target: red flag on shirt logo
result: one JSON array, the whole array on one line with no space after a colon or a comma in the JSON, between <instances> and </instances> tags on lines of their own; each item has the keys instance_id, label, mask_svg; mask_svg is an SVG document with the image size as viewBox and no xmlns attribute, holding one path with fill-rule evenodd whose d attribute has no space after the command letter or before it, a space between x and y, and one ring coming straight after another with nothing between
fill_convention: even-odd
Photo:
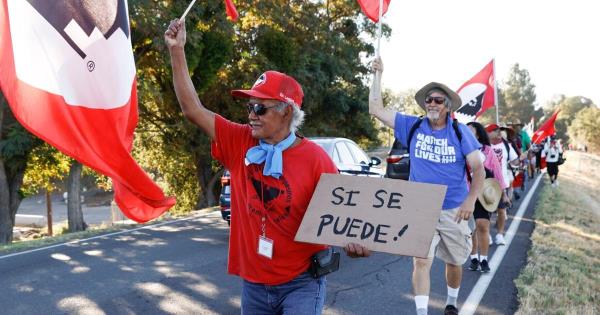
<instances>
[{"instance_id":1,"label":"red flag on shirt logo","mask_svg":"<svg viewBox=\"0 0 600 315\"><path fill-rule=\"evenodd\" d=\"M454 113L454 117L462 123L466 123L473 121L487 110L495 105L495 92L494 64L493 59L479 72L473 77L461 86L457 91L461 98L463 103Z\"/></svg>"},{"instance_id":2,"label":"red flag on shirt logo","mask_svg":"<svg viewBox=\"0 0 600 315\"><path fill-rule=\"evenodd\" d=\"M357 0L364 14L370 19L375 22L379 22L379 10L380 0ZM391 0L383 0L383 6L382 17L387 12L389 4Z\"/></svg>"},{"instance_id":3,"label":"red flag on shirt logo","mask_svg":"<svg viewBox=\"0 0 600 315\"><path fill-rule=\"evenodd\" d=\"M532 143L540 144L545 138L554 134L555 134L555 121L559 112L561 112L559 108L550 118L548 121L544 122L537 131L535 131L532 137Z\"/></svg>"},{"instance_id":4,"label":"red flag on shirt logo","mask_svg":"<svg viewBox=\"0 0 600 315\"><path fill-rule=\"evenodd\" d=\"M225 0L226 12L226 13L231 20L235 22L239 16L239 15L234 4L232 0Z\"/></svg>"},{"instance_id":5,"label":"red flag on shirt logo","mask_svg":"<svg viewBox=\"0 0 600 315\"><path fill-rule=\"evenodd\" d=\"M31 132L68 155L112 179L115 193L115 201L126 216L141 223L157 217L176 203L174 198L165 197L162 191L137 164L130 154L132 147L133 133L137 123L137 106L136 71L131 46L127 2L123 0L82 1L78 0L3 0L0 9L0 86L16 118Z\"/></svg>"}]
</instances>

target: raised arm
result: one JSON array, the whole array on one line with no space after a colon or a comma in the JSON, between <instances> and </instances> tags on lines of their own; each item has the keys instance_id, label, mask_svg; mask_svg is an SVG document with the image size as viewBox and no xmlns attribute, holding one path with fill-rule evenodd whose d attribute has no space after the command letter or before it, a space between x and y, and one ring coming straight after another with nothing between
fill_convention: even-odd
<instances>
[{"instance_id":1,"label":"raised arm","mask_svg":"<svg viewBox=\"0 0 600 315\"><path fill-rule=\"evenodd\" d=\"M215 136L215 114L203 106L197 94L190 76L185 55L184 48L186 41L186 34L185 23L175 18L170 24L164 35L165 41L170 52L174 87L179 104L185 117L190 121L199 127L213 140Z\"/></svg>"},{"instance_id":2,"label":"raised arm","mask_svg":"<svg viewBox=\"0 0 600 315\"><path fill-rule=\"evenodd\" d=\"M373 62L374 77L373 80L369 95L369 113L380 120L383 124L390 128L394 129L395 119L395 111L384 108L383 103L381 89L381 80L383 69L383 64L380 57L377 57Z\"/></svg>"}]
</instances>

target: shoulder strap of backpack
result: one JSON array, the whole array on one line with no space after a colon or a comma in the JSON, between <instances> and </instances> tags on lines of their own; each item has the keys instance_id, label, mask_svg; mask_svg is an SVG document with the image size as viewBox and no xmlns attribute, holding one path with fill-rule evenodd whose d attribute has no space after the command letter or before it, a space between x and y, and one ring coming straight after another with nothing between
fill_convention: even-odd
<instances>
[{"instance_id":1,"label":"shoulder strap of backpack","mask_svg":"<svg viewBox=\"0 0 600 315\"><path fill-rule=\"evenodd\" d=\"M453 119L452 126L455 132L460 143L462 143L462 134L459 128L458 121L457 119Z\"/></svg>"},{"instance_id":2,"label":"shoulder strap of backpack","mask_svg":"<svg viewBox=\"0 0 600 315\"><path fill-rule=\"evenodd\" d=\"M510 163L510 147L508 141L503 138L501 138L507 152L507 156L506 158L508 163Z\"/></svg>"},{"instance_id":3,"label":"shoulder strap of backpack","mask_svg":"<svg viewBox=\"0 0 600 315\"><path fill-rule=\"evenodd\" d=\"M508 142L508 141L503 138L502 139L502 140L507 151L507 158L506 156L507 162L507 166L508 168L511 172L512 174L514 178L516 174L511 166L510 161L510 146Z\"/></svg>"},{"instance_id":4,"label":"shoulder strap of backpack","mask_svg":"<svg viewBox=\"0 0 600 315\"><path fill-rule=\"evenodd\" d=\"M420 116L412 125L407 138L407 142L406 144L408 153L410 156L410 144L415 132L423 121L423 116Z\"/></svg>"},{"instance_id":5,"label":"shoulder strap of backpack","mask_svg":"<svg viewBox=\"0 0 600 315\"><path fill-rule=\"evenodd\" d=\"M455 132L460 143L462 144L462 134L460 130L458 121L457 119L453 119L452 126ZM468 162L466 156L464 156L465 164L465 169L467 177L468 182L472 182L472 178L468 167Z\"/></svg>"}]
</instances>

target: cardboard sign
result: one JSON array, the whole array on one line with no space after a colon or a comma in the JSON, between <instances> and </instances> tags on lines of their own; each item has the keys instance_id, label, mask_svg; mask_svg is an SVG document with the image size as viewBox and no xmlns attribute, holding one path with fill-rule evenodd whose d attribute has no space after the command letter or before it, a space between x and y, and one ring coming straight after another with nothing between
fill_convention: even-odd
<instances>
[{"instance_id":1,"label":"cardboard sign","mask_svg":"<svg viewBox=\"0 0 600 315\"><path fill-rule=\"evenodd\" d=\"M322 174L295 238L296 241L341 246L351 243L360 244L371 250L395 254L425 258L429 251L447 187L443 185L417 183L400 180L329 174Z\"/></svg>"}]
</instances>

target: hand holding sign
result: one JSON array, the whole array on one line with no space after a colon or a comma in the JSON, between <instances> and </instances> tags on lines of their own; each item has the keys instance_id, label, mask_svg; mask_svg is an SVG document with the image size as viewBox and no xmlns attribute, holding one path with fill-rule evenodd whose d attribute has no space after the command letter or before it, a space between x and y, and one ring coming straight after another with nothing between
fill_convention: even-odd
<instances>
[{"instance_id":1,"label":"hand holding sign","mask_svg":"<svg viewBox=\"0 0 600 315\"><path fill-rule=\"evenodd\" d=\"M342 246L351 257L365 256L369 254L367 249L409 256L423 257L427 256L441 209L442 202L445 195L446 186L426 184L387 179L379 179L339 175L323 174L318 184L296 236L296 241Z\"/></svg>"},{"instance_id":2,"label":"hand holding sign","mask_svg":"<svg viewBox=\"0 0 600 315\"><path fill-rule=\"evenodd\" d=\"M348 243L344 248L344 250L349 257L354 258L365 257L369 257L371 254L370 250L358 244L354 243Z\"/></svg>"}]
</instances>

